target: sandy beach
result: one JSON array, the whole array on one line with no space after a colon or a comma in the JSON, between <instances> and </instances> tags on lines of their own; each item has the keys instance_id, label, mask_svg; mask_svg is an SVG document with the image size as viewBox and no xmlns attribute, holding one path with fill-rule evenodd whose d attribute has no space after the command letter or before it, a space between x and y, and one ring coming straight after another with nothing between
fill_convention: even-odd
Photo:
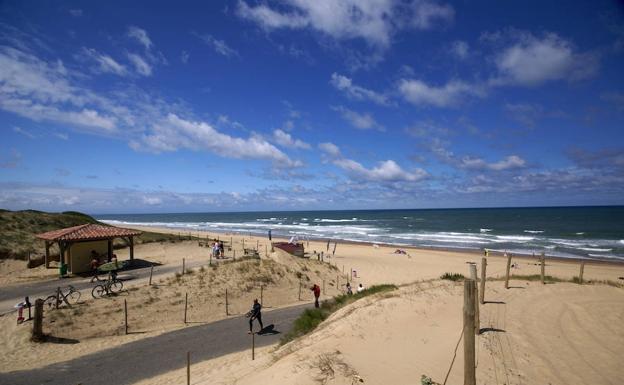
<instances>
[{"instance_id":1,"label":"sandy beach","mask_svg":"<svg viewBox=\"0 0 624 385\"><path fill-rule=\"evenodd\" d=\"M37 345L29 341L29 326L15 325L14 317L2 317L2 371L39 367L184 327L180 319L185 294L191 295L189 318L206 322L225 318L223 291L228 287L232 314L244 314L262 284L266 285L265 302L275 308L301 303L298 298L299 275L304 274L306 283L325 282L325 299L344 291L344 284L353 269L353 283L367 285L390 283L401 285L396 292L368 297L336 312L314 332L279 348L263 348L252 363L245 351L193 364L193 383L245 384L258 382L279 384L302 383L350 384L363 379L365 383L411 383L425 374L441 384L446 376L461 330L463 288L461 284L438 279L445 272L468 274L468 262L481 263L481 254L405 248L406 254L395 254L396 247L338 242L335 255L327 257L327 242L306 241L306 252L324 252L324 262L313 256L309 259L294 258L280 251L271 253L267 238L239 234L193 233L204 239L223 239L226 243L226 257L242 256L244 248L257 248L261 259L224 264L217 269L195 268L191 274L161 277L153 288L143 282L128 281L128 295L96 301L86 294L80 308L51 314L46 330L56 335L81 341L68 352L62 344ZM579 377L585 383L616 384L624 374L618 359L624 351L624 328L619 321L624 317L624 289L615 286L624 274L624 265L587 262L583 278L597 284L584 285L562 282L547 284L512 279L509 290L504 289L506 258L492 254L487 260L486 304L481 309L481 327L488 330L477 338L477 376L479 383L540 383L565 384ZM135 257L166 266L209 262L209 250L194 239L178 242L155 243L136 246ZM579 262L548 259L545 273L565 281L579 274ZM513 257L512 275L538 275L541 267L535 259ZM141 334L123 335L121 310L124 298L131 305L131 327ZM141 382L145 384L162 384L181 381L185 371L181 369ZM462 350L460 346L447 383L462 383ZM129 256L127 248L115 251L121 261ZM143 228L144 230L178 233L172 229ZM311 292L304 290L302 301L312 301Z\"/></svg>"}]
</instances>

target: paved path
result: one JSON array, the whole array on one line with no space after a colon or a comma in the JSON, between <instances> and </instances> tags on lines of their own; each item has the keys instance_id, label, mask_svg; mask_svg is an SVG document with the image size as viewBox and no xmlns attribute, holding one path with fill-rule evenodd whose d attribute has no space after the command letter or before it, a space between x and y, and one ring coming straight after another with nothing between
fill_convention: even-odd
<instances>
[{"instance_id":1,"label":"paved path","mask_svg":"<svg viewBox=\"0 0 624 385\"><path fill-rule=\"evenodd\" d=\"M248 322L245 317L236 317L208 324L188 327L175 331L129 343L72 360L50 365L39 369L0 373L0 384L5 385L37 384L64 385L92 385L129 384L186 366L186 352L190 350L192 362L197 362L236 352L250 349L251 337L247 334ZM281 335L291 329L293 322L308 305L300 305L263 313L263 319L265 326L273 323L280 334L268 335L256 335L256 346L264 346L278 342ZM186 378L180 378L178 383L184 383ZM66 346L71 350L71 345Z\"/></svg>"},{"instance_id":2,"label":"paved path","mask_svg":"<svg viewBox=\"0 0 624 385\"><path fill-rule=\"evenodd\" d=\"M87 295L91 297L91 290L97 284L89 282L91 278L79 277L73 277L71 278L63 278L41 281L36 281L8 286L0 287L0 315L15 311L14 305L23 301L26 296L30 296L30 302L34 304L36 298L44 298L55 293L57 287L66 287L70 285L81 291L83 296ZM119 272L119 278L124 281L124 287L126 287L128 282L135 282L141 279L148 279L150 272L150 267L141 268L123 271ZM153 278L156 280L164 275L181 271L181 265L160 265L154 267ZM209 265L204 261L187 262L186 268L195 268L204 265Z\"/></svg>"}]
</instances>

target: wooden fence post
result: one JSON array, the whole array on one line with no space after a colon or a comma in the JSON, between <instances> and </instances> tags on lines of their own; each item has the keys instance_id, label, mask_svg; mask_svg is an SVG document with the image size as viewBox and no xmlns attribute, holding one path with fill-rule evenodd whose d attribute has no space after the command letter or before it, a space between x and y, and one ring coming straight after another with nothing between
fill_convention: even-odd
<instances>
[{"instance_id":1,"label":"wooden fence post","mask_svg":"<svg viewBox=\"0 0 624 385\"><path fill-rule=\"evenodd\" d=\"M56 297L55 308L58 309L60 300L60 287L57 287L56 293Z\"/></svg>"},{"instance_id":2,"label":"wooden fence post","mask_svg":"<svg viewBox=\"0 0 624 385\"><path fill-rule=\"evenodd\" d=\"M340 290L339 277L339 275L337 275L336 284L336 289Z\"/></svg>"},{"instance_id":3,"label":"wooden fence post","mask_svg":"<svg viewBox=\"0 0 624 385\"><path fill-rule=\"evenodd\" d=\"M471 263L470 266L470 274L471 278L475 283L475 304L474 308L475 312L475 322L474 320L475 326L474 331L473 331L475 335L478 335L480 331L479 309L478 296L478 289L476 285L477 279L477 268L476 263Z\"/></svg>"},{"instance_id":4,"label":"wooden fence post","mask_svg":"<svg viewBox=\"0 0 624 385\"><path fill-rule=\"evenodd\" d=\"M125 333L127 336L128 332L128 316L127 301L128 300L124 299L124 315L125 323L124 321L125 327Z\"/></svg>"},{"instance_id":5,"label":"wooden fence post","mask_svg":"<svg viewBox=\"0 0 624 385\"><path fill-rule=\"evenodd\" d=\"M464 351L464 385L476 385L475 368L475 336L474 332L475 326L475 322L476 282L473 280L465 280L464 285L463 325Z\"/></svg>"},{"instance_id":6,"label":"wooden fence post","mask_svg":"<svg viewBox=\"0 0 624 385\"><path fill-rule=\"evenodd\" d=\"M225 304L226 316L229 316L229 309L228 296L228 292L226 287L225 292Z\"/></svg>"},{"instance_id":7,"label":"wooden fence post","mask_svg":"<svg viewBox=\"0 0 624 385\"><path fill-rule=\"evenodd\" d=\"M185 293L185 301L184 318L184 322L186 325L187 321L187 316L188 298L188 293Z\"/></svg>"},{"instance_id":8,"label":"wooden fence post","mask_svg":"<svg viewBox=\"0 0 624 385\"><path fill-rule=\"evenodd\" d=\"M511 266L511 254L505 256L507 256L506 274L505 285L505 289L508 289L509 287L510 268Z\"/></svg>"},{"instance_id":9,"label":"wooden fence post","mask_svg":"<svg viewBox=\"0 0 624 385\"><path fill-rule=\"evenodd\" d=\"M300 302L301 300L301 293L302 283L300 279L299 284L298 299Z\"/></svg>"},{"instance_id":10,"label":"wooden fence post","mask_svg":"<svg viewBox=\"0 0 624 385\"><path fill-rule=\"evenodd\" d=\"M255 360L255 333L252 332L252 360Z\"/></svg>"},{"instance_id":11,"label":"wooden fence post","mask_svg":"<svg viewBox=\"0 0 624 385\"><path fill-rule=\"evenodd\" d=\"M182 273L184 276L185 272L185 258L183 258L182 265Z\"/></svg>"},{"instance_id":12,"label":"wooden fence post","mask_svg":"<svg viewBox=\"0 0 624 385\"><path fill-rule=\"evenodd\" d=\"M268 245L265 244L265 255L268 259Z\"/></svg>"},{"instance_id":13,"label":"wooden fence post","mask_svg":"<svg viewBox=\"0 0 624 385\"><path fill-rule=\"evenodd\" d=\"M190 385L190 351L187 351L187 385Z\"/></svg>"},{"instance_id":14,"label":"wooden fence post","mask_svg":"<svg viewBox=\"0 0 624 385\"><path fill-rule=\"evenodd\" d=\"M542 251L541 258L541 279L542 284L545 284L545 255Z\"/></svg>"},{"instance_id":15,"label":"wooden fence post","mask_svg":"<svg viewBox=\"0 0 624 385\"><path fill-rule=\"evenodd\" d=\"M154 265L152 264L151 266L149 280L149 286L153 285L152 284L152 278Z\"/></svg>"},{"instance_id":16,"label":"wooden fence post","mask_svg":"<svg viewBox=\"0 0 624 385\"><path fill-rule=\"evenodd\" d=\"M580 265L579 280L579 284L583 285L583 280L584 270L585 262L583 261L582 260Z\"/></svg>"},{"instance_id":17,"label":"wooden fence post","mask_svg":"<svg viewBox=\"0 0 624 385\"><path fill-rule=\"evenodd\" d=\"M36 342L41 342L44 338L42 328L43 311L43 307L44 299L37 299L35 302L34 317L32 335L32 340Z\"/></svg>"},{"instance_id":18,"label":"wooden fence post","mask_svg":"<svg viewBox=\"0 0 624 385\"><path fill-rule=\"evenodd\" d=\"M325 289L325 281L323 278L322 283L322 292L324 296L326 294Z\"/></svg>"},{"instance_id":19,"label":"wooden fence post","mask_svg":"<svg viewBox=\"0 0 624 385\"><path fill-rule=\"evenodd\" d=\"M480 303L484 305L484 295L485 289L486 273L487 259L483 256L481 263L481 268L482 266L481 272L480 293L479 291L480 297Z\"/></svg>"},{"instance_id":20,"label":"wooden fence post","mask_svg":"<svg viewBox=\"0 0 624 385\"><path fill-rule=\"evenodd\" d=\"M263 285L261 285L260 288L260 303L263 307Z\"/></svg>"},{"instance_id":21,"label":"wooden fence post","mask_svg":"<svg viewBox=\"0 0 624 385\"><path fill-rule=\"evenodd\" d=\"M236 258L236 253L234 249L233 251L233 258L234 262Z\"/></svg>"}]
</instances>

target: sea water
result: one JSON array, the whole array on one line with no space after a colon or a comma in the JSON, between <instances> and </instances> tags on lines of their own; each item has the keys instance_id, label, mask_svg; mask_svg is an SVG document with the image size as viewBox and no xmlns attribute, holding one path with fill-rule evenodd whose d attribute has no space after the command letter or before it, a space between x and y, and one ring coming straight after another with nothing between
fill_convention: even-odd
<instances>
[{"instance_id":1,"label":"sea water","mask_svg":"<svg viewBox=\"0 0 624 385\"><path fill-rule=\"evenodd\" d=\"M323 239L340 240L432 248L506 251L518 254L545 254L551 256L597 259L624 260L624 206L601 207L504 208L381 210L307 211L240 212L218 213L117 214L95 215L97 219L118 226L130 225L164 227L185 232L203 230L218 232L233 232L266 235L269 229L274 236L292 237L296 236L300 239Z\"/></svg>"}]
</instances>

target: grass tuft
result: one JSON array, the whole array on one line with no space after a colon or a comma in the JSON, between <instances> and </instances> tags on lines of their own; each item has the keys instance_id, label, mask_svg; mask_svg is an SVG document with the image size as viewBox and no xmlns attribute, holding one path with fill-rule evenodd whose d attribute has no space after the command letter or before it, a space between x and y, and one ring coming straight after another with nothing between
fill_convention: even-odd
<instances>
[{"instance_id":1,"label":"grass tuft","mask_svg":"<svg viewBox=\"0 0 624 385\"><path fill-rule=\"evenodd\" d=\"M304 335L312 331L322 322L326 319L333 313L343 307L360 299L377 293L391 291L397 289L397 285L388 284L383 285L376 285L352 295L343 294L335 297L333 299L322 302L320 308L311 309L307 309L294 321L293 329L282 337L279 343L284 344L294 339Z\"/></svg>"},{"instance_id":2,"label":"grass tuft","mask_svg":"<svg viewBox=\"0 0 624 385\"><path fill-rule=\"evenodd\" d=\"M455 282L464 280L465 278L462 274L458 273L451 273L445 272L440 278L440 279L453 281Z\"/></svg>"}]
</instances>

